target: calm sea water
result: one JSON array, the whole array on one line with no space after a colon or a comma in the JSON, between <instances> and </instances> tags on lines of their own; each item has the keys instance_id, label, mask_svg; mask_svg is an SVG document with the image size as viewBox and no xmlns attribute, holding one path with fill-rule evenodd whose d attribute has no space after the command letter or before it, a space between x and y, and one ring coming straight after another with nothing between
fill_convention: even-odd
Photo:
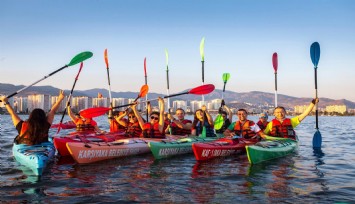
<instances>
[{"instance_id":1,"label":"calm sea water","mask_svg":"<svg viewBox=\"0 0 355 204\"><path fill-rule=\"evenodd\" d=\"M259 203L284 202L289 203L331 203L340 202L355 203L355 117L320 117L319 125L323 140L322 152L314 152L311 146L315 123L314 117L307 117L297 129L301 141L298 153L279 159L257 165L250 165L245 155L220 158L206 162L196 162L194 155L189 155L157 161L150 154L100 162L87 165L78 165L70 158L57 158L49 167L40 179L34 176L26 169L20 166L14 161L11 151L13 139L16 135L16 131L12 124L10 117L2 115L0 119L0 202L6 202L82 203L129 202L136 202L149 203L153 202L168 203L175 202L214 203L234 202ZM108 128L106 117L100 117L96 120L104 130ZM55 124L60 120L59 116L55 117ZM66 134L66 130L59 134ZM255 120L257 117L248 117Z\"/></svg>"}]
</instances>

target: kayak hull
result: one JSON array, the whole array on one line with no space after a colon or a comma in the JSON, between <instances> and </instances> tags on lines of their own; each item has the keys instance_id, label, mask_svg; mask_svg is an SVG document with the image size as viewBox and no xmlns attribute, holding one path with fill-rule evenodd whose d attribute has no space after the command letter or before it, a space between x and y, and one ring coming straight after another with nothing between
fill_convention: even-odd
<instances>
[{"instance_id":1,"label":"kayak hull","mask_svg":"<svg viewBox=\"0 0 355 204\"><path fill-rule=\"evenodd\" d=\"M125 139L121 139L111 142L86 143L70 142L66 144L69 151L71 155L77 163L82 164L87 164L104 160L113 159L123 157L148 153L151 151L148 146L148 142L155 141L160 141L163 139L141 138L127 138Z\"/></svg>"},{"instance_id":2,"label":"kayak hull","mask_svg":"<svg viewBox=\"0 0 355 204\"><path fill-rule=\"evenodd\" d=\"M231 139L223 138L218 140L210 142L204 143L193 143L192 147L195 157L197 161L202 161L212 159L218 157L223 157L232 155L237 154L241 154L246 152L245 147L246 145L250 145L254 144L259 141L257 140L235 139Z\"/></svg>"},{"instance_id":3,"label":"kayak hull","mask_svg":"<svg viewBox=\"0 0 355 204\"><path fill-rule=\"evenodd\" d=\"M255 164L274 159L286 156L294 152L298 149L298 141L290 139L278 138L275 139L262 141L252 146L246 146L246 148L248 159L251 164Z\"/></svg>"},{"instance_id":4,"label":"kayak hull","mask_svg":"<svg viewBox=\"0 0 355 204\"><path fill-rule=\"evenodd\" d=\"M168 142L163 141L161 142L151 142L148 144L153 155L155 159L160 159L172 157L177 155L181 155L191 153L193 152L192 148L192 144L198 142L202 143L205 142L209 142L218 139L217 137L205 138L194 137L196 138L190 137L186 137L188 138L177 139L179 140Z\"/></svg>"},{"instance_id":5,"label":"kayak hull","mask_svg":"<svg viewBox=\"0 0 355 204\"><path fill-rule=\"evenodd\" d=\"M46 142L36 145L14 144L13 145L13 155L16 161L17 161L22 165L32 170L35 175L37 176L41 176L48 163L53 160L55 153L55 148L53 144L49 142Z\"/></svg>"},{"instance_id":6,"label":"kayak hull","mask_svg":"<svg viewBox=\"0 0 355 204\"><path fill-rule=\"evenodd\" d=\"M115 141L115 140L124 138L124 133L122 132L118 132L116 133L96 134L81 134L77 133L76 135L74 134L58 137L54 137L53 140L54 145L57 150L59 155L64 156L70 156L70 153L67 148L66 143L71 142L83 143L94 142L110 142Z\"/></svg>"}]
</instances>

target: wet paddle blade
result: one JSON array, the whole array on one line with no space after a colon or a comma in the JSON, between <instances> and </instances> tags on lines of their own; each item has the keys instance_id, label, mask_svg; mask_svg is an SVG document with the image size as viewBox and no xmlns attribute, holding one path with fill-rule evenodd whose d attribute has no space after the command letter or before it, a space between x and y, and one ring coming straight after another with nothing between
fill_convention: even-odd
<instances>
[{"instance_id":1,"label":"wet paddle blade","mask_svg":"<svg viewBox=\"0 0 355 204\"><path fill-rule=\"evenodd\" d=\"M277 73L278 65L278 56L276 52L274 54L273 52L272 60L273 66L275 73Z\"/></svg>"},{"instance_id":2,"label":"wet paddle blade","mask_svg":"<svg viewBox=\"0 0 355 204\"><path fill-rule=\"evenodd\" d=\"M204 48L205 38L203 37L200 43L200 49L201 61L204 61Z\"/></svg>"},{"instance_id":3,"label":"wet paddle blade","mask_svg":"<svg viewBox=\"0 0 355 204\"><path fill-rule=\"evenodd\" d=\"M314 135L313 138L313 148L321 148L322 142L322 138L321 134L319 130L317 130Z\"/></svg>"},{"instance_id":4,"label":"wet paddle blade","mask_svg":"<svg viewBox=\"0 0 355 204\"><path fill-rule=\"evenodd\" d=\"M218 114L215 120L214 125L214 129L217 130L221 129L223 125L224 121L224 119L222 115L220 114Z\"/></svg>"},{"instance_id":5,"label":"wet paddle blade","mask_svg":"<svg viewBox=\"0 0 355 204\"><path fill-rule=\"evenodd\" d=\"M108 111L112 109L111 108L105 107L92 107L94 108L90 108L80 111L79 113L80 115L86 118L91 118L103 115L104 114Z\"/></svg>"},{"instance_id":6,"label":"wet paddle blade","mask_svg":"<svg viewBox=\"0 0 355 204\"><path fill-rule=\"evenodd\" d=\"M210 92L214 91L215 87L213 84L207 84L203 85L196 87L192 89L188 92L189 94L202 95L212 93Z\"/></svg>"},{"instance_id":7,"label":"wet paddle blade","mask_svg":"<svg viewBox=\"0 0 355 204\"><path fill-rule=\"evenodd\" d=\"M147 85L143 85L141 88L140 92L138 96L138 98L140 98L145 97L149 90L149 86Z\"/></svg>"},{"instance_id":8,"label":"wet paddle blade","mask_svg":"<svg viewBox=\"0 0 355 204\"><path fill-rule=\"evenodd\" d=\"M313 63L315 68L319 67L318 66L318 64L320 57L320 46L318 42L314 42L314 44L313 42L310 48L310 54L312 62Z\"/></svg>"},{"instance_id":9,"label":"wet paddle blade","mask_svg":"<svg viewBox=\"0 0 355 204\"><path fill-rule=\"evenodd\" d=\"M222 76L223 82L226 83L228 82L226 81L228 81L230 77L230 73L224 73Z\"/></svg>"},{"instance_id":10,"label":"wet paddle blade","mask_svg":"<svg viewBox=\"0 0 355 204\"><path fill-rule=\"evenodd\" d=\"M83 52L77 55L72 59L68 65L68 66L72 66L79 63L84 61L92 57L93 55L93 53L88 51L87 52Z\"/></svg>"}]
</instances>

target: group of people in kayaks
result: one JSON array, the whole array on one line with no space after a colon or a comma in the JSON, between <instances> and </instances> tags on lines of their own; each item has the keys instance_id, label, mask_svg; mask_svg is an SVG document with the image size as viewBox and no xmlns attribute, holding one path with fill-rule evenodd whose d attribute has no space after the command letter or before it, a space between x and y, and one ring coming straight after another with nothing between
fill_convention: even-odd
<instances>
[{"instance_id":1,"label":"group of people in kayaks","mask_svg":"<svg viewBox=\"0 0 355 204\"><path fill-rule=\"evenodd\" d=\"M165 138L167 134L184 136L197 136L201 135L204 129L206 137L216 137L216 134L222 134L227 138L234 138L237 136L248 139L263 138L267 135L277 137L296 139L296 135L294 129L312 110L319 101L318 97L313 99L306 110L301 114L292 118L287 118L285 108L281 106L276 107L273 113L275 118L268 122L268 116L266 112L261 114L257 123L247 119L248 113L246 109L239 109L237 112L238 121L232 122L232 113L228 106L224 105L220 113L223 118L223 126L218 130L214 130L214 121L212 117L205 106L195 111L193 121L185 119L185 111L179 107L174 114L164 113L164 101L161 97L158 100L159 110L155 111L151 110L150 105L148 105L148 113L150 117L150 121L145 121L137 109L137 102L125 111L110 112L108 119L110 124L110 132L120 131L125 132L125 137ZM33 145L48 141L48 133L56 112L65 96L63 91L60 91L57 102L52 107L50 111L46 114L44 110L40 109L35 109L30 113L29 118L25 121L21 120L8 102L8 99L4 96L0 98L10 115L18 133L14 141L17 144L22 144ZM68 105L68 113L73 122L76 124L76 132L85 132L89 131L102 133L106 132L98 128L97 123L91 118L85 118L79 114L75 114Z\"/></svg>"}]
</instances>

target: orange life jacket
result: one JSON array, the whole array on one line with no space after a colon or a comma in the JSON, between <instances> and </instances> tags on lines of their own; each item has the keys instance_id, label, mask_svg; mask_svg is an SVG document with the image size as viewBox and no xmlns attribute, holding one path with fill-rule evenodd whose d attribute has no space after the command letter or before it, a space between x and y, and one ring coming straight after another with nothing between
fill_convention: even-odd
<instances>
[{"instance_id":1,"label":"orange life jacket","mask_svg":"<svg viewBox=\"0 0 355 204\"><path fill-rule=\"evenodd\" d=\"M27 121L23 121L21 128L21 130L19 134L15 139L16 143L19 144L23 144L32 145L39 144L43 142L48 142L48 133L47 133L40 135L36 136L35 141L33 141L32 142L31 137L28 133L29 125Z\"/></svg>"},{"instance_id":2,"label":"orange life jacket","mask_svg":"<svg viewBox=\"0 0 355 204\"><path fill-rule=\"evenodd\" d=\"M75 123L76 125L76 130L77 132L92 131L94 132L95 131L95 127L94 126L96 125L96 121L95 123L94 121L90 119L86 119L86 121L84 121L81 119L77 119Z\"/></svg>"},{"instance_id":3,"label":"orange life jacket","mask_svg":"<svg viewBox=\"0 0 355 204\"><path fill-rule=\"evenodd\" d=\"M175 135L190 135L191 133L191 129L187 129L181 128L176 125L176 123L172 122L170 125L172 130L172 134ZM189 120L184 119L183 121L179 121L184 124L184 125L188 123L193 123L191 122L193 121Z\"/></svg>"},{"instance_id":4,"label":"orange life jacket","mask_svg":"<svg viewBox=\"0 0 355 204\"><path fill-rule=\"evenodd\" d=\"M115 119L112 119L110 123L110 132L117 132L121 130L125 130L126 128L118 123ZM128 121L125 119L121 119L124 120L126 122Z\"/></svg>"},{"instance_id":5,"label":"orange life jacket","mask_svg":"<svg viewBox=\"0 0 355 204\"><path fill-rule=\"evenodd\" d=\"M235 122L234 131L236 134L237 135L241 136L246 139L250 139L252 137L256 135L256 133L255 132L251 130L250 126L253 126L255 123L253 121L247 120L242 126L240 121Z\"/></svg>"},{"instance_id":6,"label":"orange life jacket","mask_svg":"<svg viewBox=\"0 0 355 204\"><path fill-rule=\"evenodd\" d=\"M287 118L283 120L282 125L279 120L273 119L272 122L272 128L270 134L270 136L287 138L294 139L296 139L296 134L292 126L291 121L289 118Z\"/></svg>"},{"instance_id":7,"label":"orange life jacket","mask_svg":"<svg viewBox=\"0 0 355 204\"><path fill-rule=\"evenodd\" d=\"M159 130L159 123L155 123L153 126L151 123L145 123L144 126L143 130L142 135L144 138L165 138L165 134L163 129L163 133L162 134Z\"/></svg>"},{"instance_id":8,"label":"orange life jacket","mask_svg":"<svg viewBox=\"0 0 355 204\"><path fill-rule=\"evenodd\" d=\"M129 123L127 127L126 134L125 133L126 137L138 137L142 134L142 130L139 124L139 122L134 122L136 123Z\"/></svg>"}]
</instances>

